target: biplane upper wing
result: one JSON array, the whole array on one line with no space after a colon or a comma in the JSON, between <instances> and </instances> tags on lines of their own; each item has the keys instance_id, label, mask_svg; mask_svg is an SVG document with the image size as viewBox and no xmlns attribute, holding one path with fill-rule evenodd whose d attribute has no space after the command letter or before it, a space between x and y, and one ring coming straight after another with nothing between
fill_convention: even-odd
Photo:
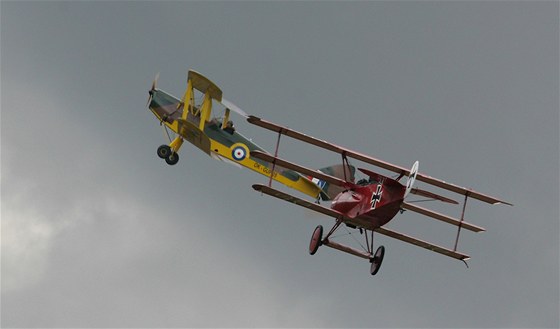
<instances>
[{"instance_id":1,"label":"biplane upper wing","mask_svg":"<svg viewBox=\"0 0 560 329\"><path fill-rule=\"evenodd\" d=\"M247 120L250 123L264 128L325 149L338 153L344 156L350 157L373 165L399 174L403 176L408 176L411 170L375 158L355 151L341 147L336 145L296 131L286 127L267 121L255 116L250 115ZM475 191L467 188L462 187L419 173L416 178L418 180L434 186L438 187L491 204L497 204L501 203L511 205L512 204L493 197Z\"/></svg>"},{"instance_id":2,"label":"biplane upper wing","mask_svg":"<svg viewBox=\"0 0 560 329\"><path fill-rule=\"evenodd\" d=\"M350 218L339 212L329 208L302 199L288 194L273 188L258 184L252 186L255 190L277 198L315 211L334 218L346 221L353 221L354 219ZM381 227L376 228L371 225L368 227L366 222L362 222L362 224L365 229L374 230L379 233L435 252L460 260L466 260L470 258L469 256L425 241L420 240L404 234Z\"/></svg>"},{"instance_id":3,"label":"biplane upper wing","mask_svg":"<svg viewBox=\"0 0 560 329\"><path fill-rule=\"evenodd\" d=\"M188 79L192 81L192 87L204 93L208 93L210 97L220 102L222 101L222 92L220 88L216 84L206 77L199 73L193 70L188 70Z\"/></svg>"}]
</instances>

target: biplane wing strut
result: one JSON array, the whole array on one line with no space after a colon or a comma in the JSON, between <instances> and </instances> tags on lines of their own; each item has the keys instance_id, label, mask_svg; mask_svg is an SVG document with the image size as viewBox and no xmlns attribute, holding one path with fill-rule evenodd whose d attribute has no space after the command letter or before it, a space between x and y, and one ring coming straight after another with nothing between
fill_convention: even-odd
<instances>
[{"instance_id":1,"label":"biplane wing strut","mask_svg":"<svg viewBox=\"0 0 560 329\"><path fill-rule=\"evenodd\" d=\"M322 148L341 154L344 157L350 157L396 173L404 177L410 175L410 169L398 166L392 164L355 151L350 150L291 129L262 119L258 117L250 115L247 120L250 123L261 127ZM512 205L512 204L501 200L494 197L483 194L470 189L458 186L432 177L424 174L418 173L416 179L425 183L444 189L472 198L491 204L503 204Z\"/></svg>"},{"instance_id":2,"label":"biplane wing strut","mask_svg":"<svg viewBox=\"0 0 560 329\"><path fill-rule=\"evenodd\" d=\"M468 255L452 250L424 241L415 238L404 234L381 227L374 227L370 224L368 227L368 222L361 222L363 229L372 230L376 232L423 248L429 250L436 252L455 259L465 261L470 258ZM334 218L338 221L352 221L353 219L345 216L345 215L332 209L302 199L285 193L273 188L264 185L256 184L252 186L255 190L274 197L315 211ZM361 255L361 251L356 251L342 250L367 259L367 255ZM339 244L333 244L335 249L339 249Z\"/></svg>"}]
</instances>

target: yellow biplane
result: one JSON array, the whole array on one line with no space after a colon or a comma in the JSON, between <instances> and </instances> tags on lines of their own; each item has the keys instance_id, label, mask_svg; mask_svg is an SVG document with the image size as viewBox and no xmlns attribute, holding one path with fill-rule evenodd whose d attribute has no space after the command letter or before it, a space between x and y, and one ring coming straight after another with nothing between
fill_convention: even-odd
<instances>
[{"instance_id":1,"label":"yellow biplane","mask_svg":"<svg viewBox=\"0 0 560 329\"><path fill-rule=\"evenodd\" d=\"M188 75L187 87L181 100L166 92L157 88L158 77L153 81L147 105L159 121L169 139L169 144L161 145L157 150L157 155L169 165L176 165L179 160L179 152L185 140L212 157L230 163L250 169L312 197L327 200L339 192L337 186L330 186L326 183L309 176L304 176L299 173L251 156L251 152L266 152L250 140L242 135L236 130L230 117L232 111L247 119L247 114L237 106L223 98L221 89L209 79L197 72L189 70ZM355 169L338 165L319 169L324 173L353 180ZM223 115L213 117L212 112L217 104L224 107ZM177 136L172 140L169 130Z\"/></svg>"}]
</instances>

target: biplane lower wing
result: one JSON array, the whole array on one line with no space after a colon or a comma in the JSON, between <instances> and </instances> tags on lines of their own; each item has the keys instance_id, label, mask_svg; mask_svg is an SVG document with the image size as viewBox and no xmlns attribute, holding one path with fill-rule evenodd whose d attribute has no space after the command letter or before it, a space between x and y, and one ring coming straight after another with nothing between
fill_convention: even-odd
<instances>
[{"instance_id":1,"label":"biplane lower wing","mask_svg":"<svg viewBox=\"0 0 560 329\"><path fill-rule=\"evenodd\" d=\"M202 131L197 126L190 122L183 119L179 118L177 119L178 125L177 133L204 152L210 155L211 146L211 142L207 135Z\"/></svg>"},{"instance_id":2,"label":"biplane lower wing","mask_svg":"<svg viewBox=\"0 0 560 329\"><path fill-rule=\"evenodd\" d=\"M410 175L410 170L372 157L349 149L344 148L291 129L262 119L258 117L250 115L247 120L250 123L261 127L290 137L314 145L340 154L344 156L350 157L373 165L396 173L404 177ZM512 204L467 188L462 187L419 173L415 179L437 187L444 189L491 204L502 204L512 205Z\"/></svg>"},{"instance_id":3,"label":"biplane lower wing","mask_svg":"<svg viewBox=\"0 0 560 329\"><path fill-rule=\"evenodd\" d=\"M255 190L277 198L315 211L331 217L345 221L354 221L355 219L350 218L341 213L334 210L302 199L285 193L270 187L258 184L252 186ZM440 246L429 243L398 232L386 229L381 227L375 228L372 226L368 227L363 224L364 229L374 230L379 233L429 250L460 260L466 260L470 258L469 256Z\"/></svg>"}]
</instances>

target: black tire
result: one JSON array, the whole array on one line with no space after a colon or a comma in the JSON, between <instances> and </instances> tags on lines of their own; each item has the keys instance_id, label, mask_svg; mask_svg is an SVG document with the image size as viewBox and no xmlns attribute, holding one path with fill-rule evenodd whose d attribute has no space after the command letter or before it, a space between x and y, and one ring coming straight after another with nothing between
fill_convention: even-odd
<instances>
[{"instance_id":1,"label":"black tire","mask_svg":"<svg viewBox=\"0 0 560 329\"><path fill-rule=\"evenodd\" d=\"M166 163L169 165L173 165L177 164L179 160L179 156L178 153L172 152L169 156L165 158Z\"/></svg>"},{"instance_id":2,"label":"black tire","mask_svg":"<svg viewBox=\"0 0 560 329\"><path fill-rule=\"evenodd\" d=\"M373 259L371 259L371 264L370 271L371 275L376 275L379 270L384 257L385 250L385 246L379 246L374 255Z\"/></svg>"},{"instance_id":3,"label":"black tire","mask_svg":"<svg viewBox=\"0 0 560 329\"><path fill-rule=\"evenodd\" d=\"M172 152L171 148L167 145L162 145L158 147L157 152L158 157L162 159L166 159Z\"/></svg>"},{"instance_id":4,"label":"black tire","mask_svg":"<svg viewBox=\"0 0 560 329\"><path fill-rule=\"evenodd\" d=\"M314 255L322 244L322 240L323 228L321 225L318 225L313 232L310 242L309 249L309 253L310 255Z\"/></svg>"}]
</instances>

